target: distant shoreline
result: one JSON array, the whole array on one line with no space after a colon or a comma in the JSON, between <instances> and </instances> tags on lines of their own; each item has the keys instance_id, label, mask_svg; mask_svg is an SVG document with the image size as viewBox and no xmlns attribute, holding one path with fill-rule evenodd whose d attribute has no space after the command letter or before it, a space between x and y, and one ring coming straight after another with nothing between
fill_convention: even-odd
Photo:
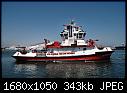
<instances>
[{"instance_id":1,"label":"distant shoreline","mask_svg":"<svg viewBox=\"0 0 127 93\"><path fill-rule=\"evenodd\" d=\"M115 50L125 50L125 46L117 46L116 45Z\"/></svg>"}]
</instances>

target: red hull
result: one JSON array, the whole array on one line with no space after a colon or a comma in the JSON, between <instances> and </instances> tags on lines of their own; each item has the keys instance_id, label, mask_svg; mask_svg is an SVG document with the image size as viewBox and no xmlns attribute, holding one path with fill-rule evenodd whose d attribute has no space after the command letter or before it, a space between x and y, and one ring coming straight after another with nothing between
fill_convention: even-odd
<instances>
[{"instance_id":1,"label":"red hull","mask_svg":"<svg viewBox=\"0 0 127 93\"><path fill-rule=\"evenodd\" d=\"M91 55L76 56L66 57L26 57L12 56L18 61L74 61L83 60L90 61L99 60L103 60L110 59L110 57L113 51L107 51L105 52L100 52L99 54L99 52L95 54Z\"/></svg>"}]
</instances>

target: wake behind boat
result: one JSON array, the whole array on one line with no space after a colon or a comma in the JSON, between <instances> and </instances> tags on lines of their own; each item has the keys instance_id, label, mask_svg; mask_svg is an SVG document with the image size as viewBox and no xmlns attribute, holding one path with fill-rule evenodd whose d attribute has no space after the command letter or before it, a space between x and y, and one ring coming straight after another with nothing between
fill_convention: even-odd
<instances>
[{"instance_id":1,"label":"wake behind boat","mask_svg":"<svg viewBox=\"0 0 127 93\"><path fill-rule=\"evenodd\" d=\"M75 21L71 21L71 23L66 25L64 25L64 30L60 33L61 39L62 37L62 42L56 41L50 42L46 39L44 39L45 41L45 45L43 49L41 50L25 49L17 51L13 56L17 61L74 61L83 60L88 61L101 60L105 60L110 59L110 57L113 52L113 50L109 47L105 47L101 48L97 47L96 43L94 43L98 40L91 40L93 39L86 40L84 39L86 34L86 32L82 30L82 27L80 26L75 26L77 25L73 22Z\"/></svg>"}]
</instances>

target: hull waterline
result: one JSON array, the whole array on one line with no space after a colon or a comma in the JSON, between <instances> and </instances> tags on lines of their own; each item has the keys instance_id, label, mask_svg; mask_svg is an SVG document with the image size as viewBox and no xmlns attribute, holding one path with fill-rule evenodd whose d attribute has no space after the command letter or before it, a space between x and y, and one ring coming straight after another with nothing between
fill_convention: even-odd
<instances>
[{"instance_id":1,"label":"hull waterline","mask_svg":"<svg viewBox=\"0 0 127 93\"><path fill-rule=\"evenodd\" d=\"M21 56L23 57L19 56L12 56L18 61L79 61L77 60L81 61L80 60L88 61L92 61L105 60L110 59L110 57L113 51L107 51L109 52L98 53L91 55L83 55L81 56L82 55L78 56L62 57L25 57Z\"/></svg>"}]
</instances>

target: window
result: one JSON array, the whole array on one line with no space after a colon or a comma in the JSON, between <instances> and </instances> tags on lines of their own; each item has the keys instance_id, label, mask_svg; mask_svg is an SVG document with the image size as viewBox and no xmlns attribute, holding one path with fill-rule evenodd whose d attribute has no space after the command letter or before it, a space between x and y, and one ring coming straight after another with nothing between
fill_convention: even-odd
<instances>
[{"instance_id":1,"label":"window","mask_svg":"<svg viewBox=\"0 0 127 93\"><path fill-rule=\"evenodd\" d=\"M71 29L70 28L70 26L67 26L67 30Z\"/></svg>"},{"instance_id":2,"label":"window","mask_svg":"<svg viewBox=\"0 0 127 93\"><path fill-rule=\"evenodd\" d=\"M63 37L63 34L61 32L60 36Z\"/></svg>"},{"instance_id":3,"label":"window","mask_svg":"<svg viewBox=\"0 0 127 93\"><path fill-rule=\"evenodd\" d=\"M86 48L83 48L83 50L86 50Z\"/></svg>"},{"instance_id":4,"label":"window","mask_svg":"<svg viewBox=\"0 0 127 93\"><path fill-rule=\"evenodd\" d=\"M86 33L85 34L84 32L83 37L85 37Z\"/></svg>"},{"instance_id":5,"label":"window","mask_svg":"<svg viewBox=\"0 0 127 93\"><path fill-rule=\"evenodd\" d=\"M78 31L78 27L76 27L76 31Z\"/></svg>"},{"instance_id":6,"label":"window","mask_svg":"<svg viewBox=\"0 0 127 93\"><path fill-rule=\"evenodd\" d=\"M78 39L78 34L76 34L77 36Z\"/></svg>"},{"instance_id":7,"label":"window","mask_svg":"<svg viewBox=\"0 0 127 93\"><path fill-rule=\"evenodd\" d=\"M79 38L82 38L82 33L79 33Z\"/></svg>"},{"instance_id":8,"label":"window","mask_svg":"<svg viewBox=\"0 0 127 93\"><path fill-rule=\"evenodd\" d=\"M66 40L67 38L68 40L68 34L64 34Z\"/></svg>"}]
</instances>

